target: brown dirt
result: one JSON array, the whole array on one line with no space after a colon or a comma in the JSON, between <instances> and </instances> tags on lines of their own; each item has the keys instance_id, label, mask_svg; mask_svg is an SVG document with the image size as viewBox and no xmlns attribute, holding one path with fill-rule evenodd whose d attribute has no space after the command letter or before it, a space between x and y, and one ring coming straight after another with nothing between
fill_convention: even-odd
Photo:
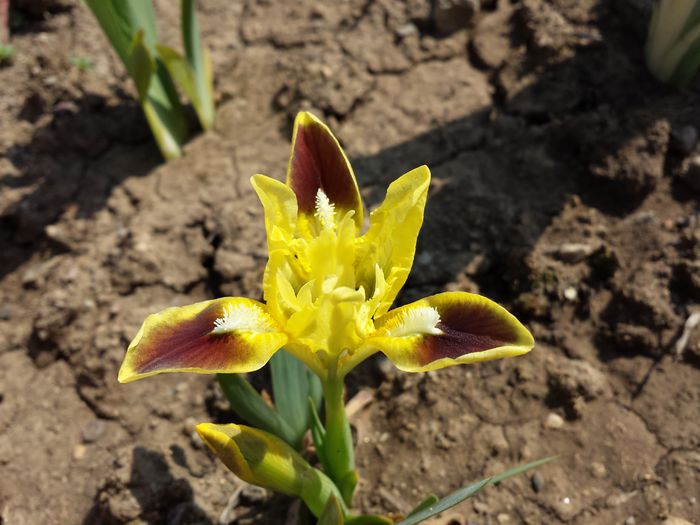
<instances>
[{"instance_id":1,"label":"brown dirt","mask_svg":"<svg viewBox=\"0 0 700 525\"><path fill-rule=\"evenodd\" d=\"M700 304L698 195L681 177L693 149L682 127L700 123L697 85L681 94L656 84L644 69L642 53L648 2L631 0L617 2L552 0L487 1L466 27L453 27L454 14L431 15L429 0L351 0L335 3L206 0L199 6L204 39L213 51L219 101L216 130L191 141L182 160L163 166L123 72L86 8L75 0L65 0L39 14L25 13L11 40L17 51L13 64L0 70L0 413L0 524L188 524L239 523L282 523L288 502L245 488L234 510L236 480L191 437L194 422L232 417L210 377L172 374L122 386L115 377L126 346L146 314L166 307L227 294L257 297L266 256L261 209L247 182L255 172L284 175L292 117L302 107L324 115L347 147L369 205L377 205L388 182L416 165L429 164L434 180L414 268L401 302L446 289L480 291L516 310L538 339L537 350L520 359L418 375L400 374L377 358L357 369L350 389L374 388L374 401L355 416L361 484L356 504L367 512L403 511L430 492L445 494L468 481L544 455L560 454L558 462L486 492L449 514L450 523L656 524L673 515L700 524L700 335L694 334L680 359L674 351L685 321ZM166 39L177 43L176 12L167 12L162 0L159 9ZM86 72L70 64L73 57L88 57L95 66Z\"/></svg>"}]
</instances>

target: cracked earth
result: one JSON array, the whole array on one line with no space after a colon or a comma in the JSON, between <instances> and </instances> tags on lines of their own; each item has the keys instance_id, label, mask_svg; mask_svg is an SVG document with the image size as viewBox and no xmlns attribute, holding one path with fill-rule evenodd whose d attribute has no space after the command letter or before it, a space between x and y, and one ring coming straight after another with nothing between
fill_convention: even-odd
<instances>
[{"instance_id":1,"label":"cracked earth","mask_svg":"<svg viewBox=\"0 0 700 525\"><path fill-rule=\"evenodd\" d=\"M687 164L698 152L682 131L700 122L697 84L681 94L659 85L646 73L642 59L647 1L483 0L480 9L457 17L431 9L431 1L349 0L335 3L202 0L199 9L203 38L213 53L218 108L216 128L188 143L185 158L163 166L124 74L87 9L75 0L60 0L38 18L29 14L12 39L18 56L0 72L0 337L0 523L168 524L285 523L289 501L239 485L203 448L192 432L197 421L235 419L211 377L173 374L120 386L115 377L126 347L146 315L166 307L230 294L258 298L266 253L261 208L247 181L254 172L284 177L293 117L302 108L326 118L351 157L368 208L377 205L390 181L421 163L432 168L433 181L413 271L399 302L446 290L479 291L513 309L537 337L537 350L519 359L415 375L399 374L379 358L363 364L352 376L348 395L371 392L370 401L354 414L361 482L356 506L369 513L405 510L431 492L444 495L467 482L543 456L558 454L561 458L537 472L487 490L438 521L453 524L700 524L700 332L691 331L681 352L677 345L688 317L700 307L698 188L687 181ZM164 40L178 44L177 12L156 1ZM94 66L85 72L70 64L73 57L88 57Z\"/></svg>"}]
</instances>

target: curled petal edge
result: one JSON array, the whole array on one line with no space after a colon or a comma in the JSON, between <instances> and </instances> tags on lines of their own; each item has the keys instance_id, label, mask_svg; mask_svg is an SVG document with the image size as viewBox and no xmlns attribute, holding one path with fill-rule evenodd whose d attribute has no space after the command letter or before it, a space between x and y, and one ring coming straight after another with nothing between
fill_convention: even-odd
<instances>
[{"instance_id":1,"label":"curled petal edge","mask_svg":"<svg viewBox=\"0 0 700 525\"><path fill-rule=\"evenodd\" d=\"M448 292L432 296L388 312L376 322L377 330L375 336L369 338L364 345L367 350L380 351L400 370L408 372L424 372L457 365L518 356L529 352L534 346L534 340L531 334L512 314L496 303L482 296L463 292Z\"/></svg>"},{"instance_id":2,"label":"curled petal edge","mask_svg":"<svg viewBox=\"0 0 700 525\"><path fill-rule=\"evenodd\" d=\"M169 308L147 318L129 347L119 372L118 381L124 383L166 372L226 373L242 373L256 370L264 366L274 353L287 342L287 336L267 312L264 304L249 299L228 297L185 306Z\"/></svg>"}]
</instances>

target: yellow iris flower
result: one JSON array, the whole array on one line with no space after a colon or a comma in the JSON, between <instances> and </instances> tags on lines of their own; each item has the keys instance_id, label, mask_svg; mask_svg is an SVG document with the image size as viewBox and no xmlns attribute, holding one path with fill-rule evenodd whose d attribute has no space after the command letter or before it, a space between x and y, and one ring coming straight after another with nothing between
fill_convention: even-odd
<instances>
[{"instance_id":1,"label":"yellow iris flower","mask_svg":"<svg viewBox=\"0 0 700 525\"><path fill-rule=\"evenodd\" d=\"M326 125L305 111L296 117L286 183L258 174L250 180L264 207L269 257L263 280L264 303L245 298L227 297L169 309L148 317L129 347L119 374L119 381L127 382L163 372L240 373L260 369L282 346L302 361L323 380L344 377L352 368L372 354L381 351L401 370L412 372L433 370L453 365L520 355L529 351L534 343L532 336L518 320L499 305L479 295L462 292L441 293L395 309L390 309L410 273L430 182L430 172L424 165L407 173L389 185L385 200L370 216L368 231L363 233L363 208L355 177L341 146Z\"/></svg>"}]
</instances>

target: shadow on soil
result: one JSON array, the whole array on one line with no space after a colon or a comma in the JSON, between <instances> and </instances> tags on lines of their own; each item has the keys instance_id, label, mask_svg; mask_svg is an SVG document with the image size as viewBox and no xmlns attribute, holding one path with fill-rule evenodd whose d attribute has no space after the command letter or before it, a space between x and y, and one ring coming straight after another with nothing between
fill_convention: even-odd
<instances>
[{"instance_id":1,"label":"shadow on soil","mask_svg":"<svg viewBox=\"0 0 700 525\"><path fill-rule=\"evenodd\" d=\"M118 186L127 178L145 175L161 162L159 153L150 139L149 130L137 103L129 101L109 107L100 97L87 96L76 102L59 102L45 115L44 101L37 95L30 95L18 115L22 120L35 121L46 120L28 143L12 145L5 154L20 175L0 177L0 192L22 192L20 197L0 211L0 244L6 247L0 255L0 278L9 273L26 261L37 251L60 252L69 248L47 234L47 227L61 220L88 218L103 208L113 189Z\"/></svg>"},{"instance_id":2,"label":"shadow on soil","mask_svg":"<svg viewBox=\"0 0 700 525\"><path fill-rule=\"evenodd\" d=\"M186 479L177 479L173 476L165 459L162 454L142 447L135 447L133 451L132 471L127 487L111 487L104 490L109 491L113 488L122 492L124 497L111 497L109 502L121 502L127 507L130 499L126 493L127 489L141 510L138 518L144 522L153 525L165 523L174 524L214 525L212 521L207 517L204 511L193 502L193 491ZM82 525L110 525L124 522L123 517L114 514L119 512L118 504L116 509L104 505L98 500L83 521Z\"/></svg>"}]
</instances>

